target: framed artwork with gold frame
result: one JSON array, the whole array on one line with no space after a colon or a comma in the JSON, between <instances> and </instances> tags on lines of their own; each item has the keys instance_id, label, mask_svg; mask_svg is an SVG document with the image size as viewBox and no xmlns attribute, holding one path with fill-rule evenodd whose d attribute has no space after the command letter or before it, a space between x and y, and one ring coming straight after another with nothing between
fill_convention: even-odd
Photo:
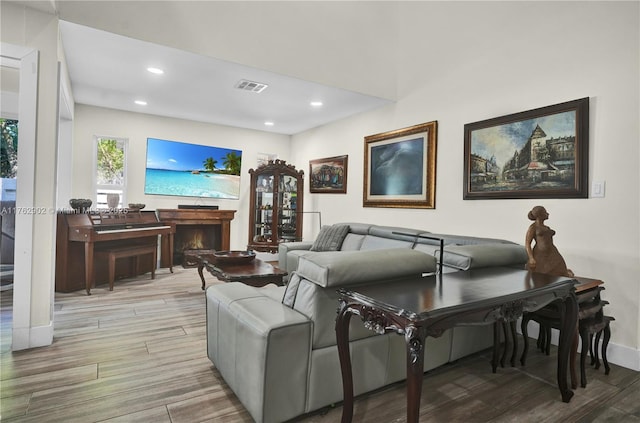
<instances>
[{"instance_id":1,"label":"framed artwork with gold frame","mask_svg":"<svg viewBox=\"0 0 640 423\"><path fill-rule=\"evenodd\" d=\"M435 209L436 165L437 121L433 121L404 128L364 137L364 168L363 207L425 208Z\"/></svg>"}]
</instances>

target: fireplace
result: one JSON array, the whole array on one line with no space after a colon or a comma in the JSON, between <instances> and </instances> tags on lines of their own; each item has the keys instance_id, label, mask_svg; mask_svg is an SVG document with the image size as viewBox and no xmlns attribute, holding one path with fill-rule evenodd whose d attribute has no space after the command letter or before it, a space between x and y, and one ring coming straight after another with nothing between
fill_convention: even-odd
<instances>
[{"instance_id":1,"label":"fireplace","mask_svg":"<svg viewBox=\"0 0 640 423\"><path fill-rule=\"evenodd\" d=\"M175 223L176 229L173 248L174 249L173 264L185 264L184 255L185 250L230 250L230 221L234 218L235 210L199 209L157 209L158 219L162 222ZM165 248L168 256L169 246L163 244L161 257L165 257ZM161 261L161 267L169 267L168 261Z\"/></svg>"},{"instance_id":2,"label":"fireplace","mask_svg":"<svg viewBox=\"0 0 640 423\"><path fill-rule=\"evenodd\" d=\"M220 225L211 225L204 224L200 225L177 225L174 237L174 263L178 264L181 263L186 267L191 267L192 263L187 266L183 255L186 250L212 250L216 251L221 250L221 229Z\"/></svg>"}]
</instances>

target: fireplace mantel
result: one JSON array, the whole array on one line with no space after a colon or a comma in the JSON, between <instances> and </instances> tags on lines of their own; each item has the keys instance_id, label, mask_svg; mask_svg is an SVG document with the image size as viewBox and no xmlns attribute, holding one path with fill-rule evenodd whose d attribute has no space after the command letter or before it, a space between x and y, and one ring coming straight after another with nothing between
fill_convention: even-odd
<instances>
[{"instance_id":1,"label":"fireplace mantel","mask_svg":"<svg viewBox=\"0 0 640 423\"><path fill-rule=\"evenodd\" d=\"M215 249L224 250L230 250L230 223L233 219L236 212L235 210L220 210L199 208L197 209L157 209L158 220L162 222L173 223L176 225L176 232L180 231L180 226L191 225L216 225L220 227L220 245ZM169 246L163 243L161 257L165 258L165 247L167 252L166 257L168 257ZM168 264L163 261L160 267L168 267Z\"/></svg>"}]
</instances>

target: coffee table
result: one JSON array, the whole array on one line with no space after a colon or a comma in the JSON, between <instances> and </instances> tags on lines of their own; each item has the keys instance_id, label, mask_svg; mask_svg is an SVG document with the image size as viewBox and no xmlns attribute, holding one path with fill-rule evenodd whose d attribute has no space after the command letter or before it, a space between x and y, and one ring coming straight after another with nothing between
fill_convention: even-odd
<instances>
[{"instance_id":1,"label":"coffee table","mask_svg":"<svg viewBox=\"0 0 640 423\"><path fill-rule=\"evenodd\" d=\"M256 287L261 287L271 283L278 285L284 285L283 278L288 273L268 263L256 258L246 263L234 264L223 263L217 262L215 256L211 253L204 253L196 256L199 262L198 267L198 272L202 282L202 290L205 290L205 281L202 269L206 268L208 272L220 280L226 282L241 282L248 285Z\"/></svg>"}]
</instances>

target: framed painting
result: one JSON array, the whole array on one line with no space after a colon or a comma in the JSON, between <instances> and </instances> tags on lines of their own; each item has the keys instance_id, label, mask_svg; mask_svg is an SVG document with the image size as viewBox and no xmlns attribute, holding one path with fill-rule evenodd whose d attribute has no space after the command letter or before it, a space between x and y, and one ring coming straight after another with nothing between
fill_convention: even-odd
<instances>
[{"instance_id":1,"label":"framed painting","mask_svg":"<svg viewBox=\"0 0 640 423\"><path fill-rule=\"evenodd\" d=\"M428 208L435 209L437 121L433 121L397 130L373 135L365 137L363 203L364 207Z\"/></svg>"},{"instance_id":2,"label":"framed painting","mask_svg":"<svg viewBox=\"0 0 640 423\"><path fill-rule=\"evenodd\" d=\"M310 193L346 193L347 189L348 155L311 160L309 164Z\"/></svg>"},{"instance_id":3,"label":"framed painting","mask_svg":"<svg viewBox=\"0 0 640 423\"><path fill-rule=\"evenodd\" d=\"M588 194L589 97L554 105L468 124L464 128L464 199L522 199L545 198L587 198Z\"/></svg>"}]
</instances>

